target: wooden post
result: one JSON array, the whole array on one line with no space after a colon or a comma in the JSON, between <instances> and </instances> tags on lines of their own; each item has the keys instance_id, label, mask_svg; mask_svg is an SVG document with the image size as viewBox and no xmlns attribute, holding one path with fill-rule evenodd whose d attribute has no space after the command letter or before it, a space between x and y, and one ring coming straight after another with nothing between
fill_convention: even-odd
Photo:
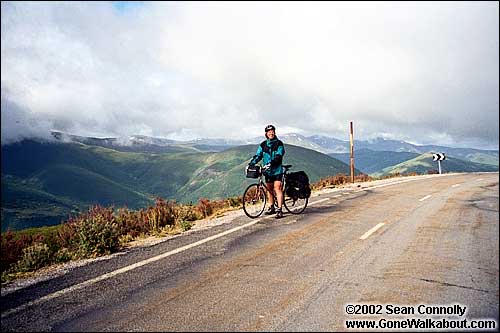
<instances>
[{"instance_id":1,"label":"wooden post","mask_svg":"<svg viewBox=\"0 0 500 333\"><path fill-rule=\"evenodd\" d=\"M353 135L353 123L351 120L350 125L350 167L351 179L351 183L354 183L354 154Z\"/></svg>"}]
</instances>

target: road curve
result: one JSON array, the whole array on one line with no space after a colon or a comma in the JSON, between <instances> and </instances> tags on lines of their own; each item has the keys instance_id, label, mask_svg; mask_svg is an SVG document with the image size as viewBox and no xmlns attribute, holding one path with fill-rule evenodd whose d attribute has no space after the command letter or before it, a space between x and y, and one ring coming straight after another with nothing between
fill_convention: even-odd
<instances>
[{"instance_id":1,"label":"road curve","mask_svg":"<svg viewBox=\"0 0 500 333\"><path fill-rule=\"evenodd\" d=\"M490 318L498 321L499 299L499 173L477 173L415 178L388 185L374 186L367 183L357 188L327 193L311 198L312 205L300 216L286 214L284 219L264 218L254 221L242 215L230 223L190 233L147 248L140 248L77 268L64 275L6 294L2 293L2 331L321 331L346 330L345 321L354 318L346 314L345 305L358 303L407 305L430 304L460 304L467 307L467 318Z\"/></svg>"}]
</instances>

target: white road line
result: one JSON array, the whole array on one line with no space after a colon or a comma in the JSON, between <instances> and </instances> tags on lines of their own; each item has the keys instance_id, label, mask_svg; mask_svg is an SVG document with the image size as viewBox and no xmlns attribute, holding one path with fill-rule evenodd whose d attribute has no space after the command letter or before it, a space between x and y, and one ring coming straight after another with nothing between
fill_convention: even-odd
<instances>
[{"instance_id":1,"label":"white road line","mask_svg":"<svg viewBox=\"0 0 500 333\"><path fill-rule=\"evenodd\" d=\"M478 181L482 181L484 179L482 178L478 179L476 180Z\"/></svg>"},{"instance_id":2,"label":"white road line","mask_svg":"<svg viewBox=\"0 0 500 333\"><path fill-rule=\"evenodd\" d=\"M331 199L329 198L323 198L325 199L321 199L311 203L307 206L309 206L322 202L329 200Z\"/></svg>"},{"instance_id":3,"label":"white road line","mask_svg":"<svg viewBox=\"0 0 500 333\"><path fill-rule=\"evenodd\" d=\"M384 184L377 185L365 187L360 189L357 189L353 190L353 193L370 190L372 189L384 187L409 182L428 179L430 177L419 177L417 178L409 179L405 179L397 181ZM433 179L435 177L443 177L452 176L455 174L449 173L451 174L433 175Z\"/></svg>"},{"instance_id":4,"label":"white road line","mask_svg":"<svg viewBox=\"0 0 500 333\"><path fill-rule=\"evenodd\" d=\"M30 306L59 297L70 292L84 288L98 282L129 271L134 269L157 261L205 243L258 223L265 218L260 218L246 224L223 232L193 243L181 247L156 256L119 269L97 277L74 285L24 304L10 310L6 311L1 314L1 319L9 315L20 311ZM330 199L322 199L326 201Z\"/></svg>"},{"instance_id":5,"label":"white road line","mask_svg":"<svg viewBox=\"0 0 500 333\"><path fill-rule=\"evenodd\" d=\"M332 197L341 197L343 195L337 194L339 195L335 195Z\"/></svg>"},{"instance_id":6,"label":"white road line","mask_svg":"<svg viewBox=\"0 0 500 333\"><path fill-rule=\"evenodd\" d=\"M408 182L419 180L421 180L420 178L417 178L413 179L406 179L389 183L377 185L371 186L364 188L359 189L354 191L355 192L364 191L373 189L378 188L389 186L403 183Z\"/></svg>"},{"instance_id":7,"label":"white road line","mask_svg":"<svg viewBox=\"0 0 500 333\"><path fill-rule=\"evenodd\" d=\"M361 240L363 240L369 237L370 235L383 226L384 226L384 223L380 223L368 231L359 238Z\"/></svg>"},{"instance_id":8,"label":"white road line","mask_svg":"<svg viewBox=\"0 0 500 333\"><path fill-rule=\"evenodd\" d=\"M462 184L455 184L451 186L452 188L460 186Z\"/></svg>"},{"instance_id":9,"label":"white road line","mask_svg":"<svg viewBox=\"0 0 500 333\"><path fill-rule=\"evenodd\" d=\"M418 200L421 202L431 197L431 195L428 195L424 197Z\"/></svg>"}]
</instances>

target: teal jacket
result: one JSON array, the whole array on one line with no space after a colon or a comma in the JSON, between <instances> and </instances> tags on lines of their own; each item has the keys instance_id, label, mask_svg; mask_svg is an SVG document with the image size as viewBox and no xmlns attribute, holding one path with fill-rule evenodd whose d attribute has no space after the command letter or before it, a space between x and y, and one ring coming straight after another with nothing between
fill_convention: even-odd
<instances>
[{"instance_id":1,"label":"teal jacket","mask_svg":"<svg viewBox=\"0 0 500 333\"><path fill-rule=\"evenodd\" d=\"M263 158L263 165L270 164L271 166L265 174L268 176L274 176L283 173L282 162L285 151L284 146L282 141L276 137L272 140L268 139L262 142L259 146L256 153L251 160L249 164L254 164L258 163Z\"/></svg>"}]
</instances>

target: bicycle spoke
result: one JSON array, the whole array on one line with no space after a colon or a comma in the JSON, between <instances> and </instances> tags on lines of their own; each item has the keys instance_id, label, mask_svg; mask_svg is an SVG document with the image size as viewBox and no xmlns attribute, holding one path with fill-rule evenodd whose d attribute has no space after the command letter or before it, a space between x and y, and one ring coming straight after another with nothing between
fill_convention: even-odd
<instances>
[{"instance_id":1,"label":"bicycle spoke","mask_svg":"<svg viewBox=\"0 0 500 333\"><path fill-rule=\"evenodd\" d=\"M243 197L243 208L246 215L253 218L260 216L264 210L266 202L266 194L264 189L256 184L251 184L245 191Z\"/></svg>"},{"instance_id":2,"label":"bicycle spoke","mask_svg":"<svg viewBox=\"0 0 500 333\"><path fill-rule=\"evenodd\" d=\"M305 209L307 205L308 201L308 198L302 198L285 196L284 205L287 210L291 213L294 214L298 214L302 213Z\"/></svg>"}]
</instances>

